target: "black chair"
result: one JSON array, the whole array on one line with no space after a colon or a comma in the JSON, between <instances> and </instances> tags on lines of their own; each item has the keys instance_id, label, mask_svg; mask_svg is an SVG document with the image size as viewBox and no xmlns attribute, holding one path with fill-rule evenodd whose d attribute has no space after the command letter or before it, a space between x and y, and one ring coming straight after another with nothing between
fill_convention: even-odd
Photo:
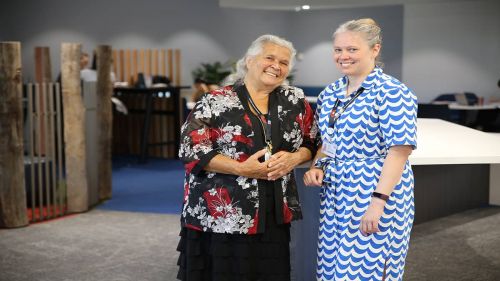
<instances>
[{"instance_id":1,"label":"black chair","mask_svg":"<svg viewBox=\"0 0 500 281\"><path fill-rule=\"evenodd\" d=\"M449 108L447 104L433 104L419 103L418 106L417 117L420 118L433 118L440 119L448 121L453 121L451 117L451 113Z\"/></svg>"},{"instance_id":2,"label":"black chair","mask_svg":"<svg viewBox=\"0 0 500 281\"><path fill-rule=\"evenodd\" d=\"M475 93L467 92L463 92L465 93L448 93L442 94L435 98L434 101L439 102L458 102L457 98L457 94L458 95L464 94L467 105L474 105L478 104L479 99Z\"/></svg>"}]
</instances>

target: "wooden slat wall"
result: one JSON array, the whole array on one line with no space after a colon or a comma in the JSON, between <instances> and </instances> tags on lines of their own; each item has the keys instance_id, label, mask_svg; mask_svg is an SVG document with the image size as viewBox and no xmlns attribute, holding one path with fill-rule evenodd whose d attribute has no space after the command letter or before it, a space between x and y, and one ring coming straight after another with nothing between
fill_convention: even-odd
<instances>
[{"instance_id":1,"label":"wooden slat wall","mask_svg":"<svg viewBox=\"0 0 500 281\"><path fill-rule=\"evenodd\" d=\"M138 73L143 73L149 76L158 75L167 76L170 80L173 86L181 86L181 51L177 49L113 49L113 69L116 74L117 81L127 82L133 86L137 80ZM144 115L140 114L133 114L126 116L120 114L116 114L113 123L113 153L118 154L127 154L138 155L140 152L140 139ZM175 133L169 128L174 128L174 117L154 114L151 117L151 123L149 133L149 143L155 143L169 141L175 140ZM173 145L169 146L149 147L149 156L166 158L175 157L176 152ZM174 106L172 98L155 98L153 101L153 111L173 110ZM144 109L144 98L136 96L119 97L129 109Z\"/></svg>"},{"instance_id":2,"label":"wooden slat wall","mask_svg":"<svg viewBox=\"0 0 500 281\"><path fill-rule=\"evenodd\" d=\"M49 83L53 81L52 79L51 66L50 51L49 47L41 46L37 46L39 47L35 47L35 79L37 83ZM40 136L43 144L41 150L37 150L36 153L38 155L45 155L45 145L43 142L45 134L46 129L43 121L40 125L40 129L36 132ZM41 99L40 109L42 110L41 113L43 114L44 103L45 101ZM42 86L42 95L45 90Z\"/></svg>"}]
</instances>

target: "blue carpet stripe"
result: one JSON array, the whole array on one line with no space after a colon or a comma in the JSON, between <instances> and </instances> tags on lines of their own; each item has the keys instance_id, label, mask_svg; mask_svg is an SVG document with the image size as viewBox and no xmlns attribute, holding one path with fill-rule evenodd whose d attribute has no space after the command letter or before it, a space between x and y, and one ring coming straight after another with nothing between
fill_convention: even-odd
<instances>
[{"instance_id":1,"label":"blue carpet stripe","mask_svg":"<svg viewBox=\"0 0 500 281\"><path fill-rule=\"evenodd\" d=\"M158 159L150 158L146 164L136 164L136 158L120 158L113 159L112 188L112 198L97 206L98 209L119 211L140 212L168 214L180 214L182 206L184 170L181 160L165 159Z\"/></svg>"}]
</instances>

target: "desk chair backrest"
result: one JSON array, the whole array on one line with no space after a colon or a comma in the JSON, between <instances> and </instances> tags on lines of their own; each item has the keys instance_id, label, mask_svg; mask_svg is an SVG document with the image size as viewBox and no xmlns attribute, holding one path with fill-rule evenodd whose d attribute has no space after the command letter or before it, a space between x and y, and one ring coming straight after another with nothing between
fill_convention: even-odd
<instances>
[{"instance_id":1,"label":"desk chair backrest","mask_svg":"<svg viewBox=\"0 0 500 281\"><path fill-rule=\"evenodd\" d=\"M451 121L451 113L449 109L447 104L429 104L419 103L418 106L417 117L420 118L435 118L444 120L449 121Z\"/></svg>"},{"instance_id":2,"label":"desk chair backrest","mask_svg":"<svg viewBox=\"0 0 500 281\"><path fill-rule=\"evenodd\" d=\"M461 93L450 93L442 94L438 96L434 99L434 101L443 102L443 101L456 102L463 105L474 105L478 104L478 100L479 100L476 94L468 92L465 92Z\"/></svg>"}]
</instances>

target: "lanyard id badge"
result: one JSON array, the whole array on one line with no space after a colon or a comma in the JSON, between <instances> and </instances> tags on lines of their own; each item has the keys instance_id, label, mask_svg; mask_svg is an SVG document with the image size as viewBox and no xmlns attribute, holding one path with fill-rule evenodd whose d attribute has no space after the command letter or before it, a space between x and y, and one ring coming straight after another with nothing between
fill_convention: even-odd
<instances>
[{"instance_id":1,"label":"lanyard id badge","mask_svg":"<svg viewBox=\"0 0 500 281\"><path fill-rule=\"evenodd\" d=\"M258 119L262 129L263 133L264 141L266 145L266 152L264 156L265 161L267 161L271 158L272 152L273 146L272 148L271 135L271 120L270 116L265 117L257 107L249 94L248 95L248 99L250 104L253 109L257 114L257 119Z\"/></svg>"},{"instance_id":2,"label":"lanyard id badge","mask_svg":"<svg viewBox=\"0 0 500 281\"><path fill-rule=\"evenodd\" d=\"M360 87L356 92L355 94L343 107L339 108L339 103L340 103L339 99L337 99L329 115L329 126L333 128L336 122L340 117L355 100L362 92L363 94L364 88Z\"/></svg>"},{"instance_id":3,"label":"lanyard id badge","mask_svg":"<svg viewBox=\"0 0 500 281\"><path fill-rule=\"evenodd\" d=\"M334 158L336 154L337 146L333 139L331 138L327 138L327 139L322 145L322 153L323 153L328 156Z\"/></svg>"},{"instance_id":4,"label":"lanyard id badge","mask_svg":"<svg viewBox=\"0 0 500 281\"><path fill-rule=\"evenodd\" d=\"M346 110L364 90L364 88L360 87L355 94L343 107L339 108L340 103L340 99L337 99L329 115L329 129L328 127L327 132L331 132L331 137L329 133L328 135L323 143L322 148L322 152L326 155L333 158L336 156L337 146L335 139L335 123Z\"/></svg>"},{"instance_id":5,"label":"lanyard id badge","mask_svg":"<svg viewBox=\"0 0 500 281\"><path fill-rule=\"evenodd\" d=\"M264 156L265 161L267 161L271 158L272 152L272 145L268 144L266 147L266 152Z\"/></svg>"}]
</instances>

